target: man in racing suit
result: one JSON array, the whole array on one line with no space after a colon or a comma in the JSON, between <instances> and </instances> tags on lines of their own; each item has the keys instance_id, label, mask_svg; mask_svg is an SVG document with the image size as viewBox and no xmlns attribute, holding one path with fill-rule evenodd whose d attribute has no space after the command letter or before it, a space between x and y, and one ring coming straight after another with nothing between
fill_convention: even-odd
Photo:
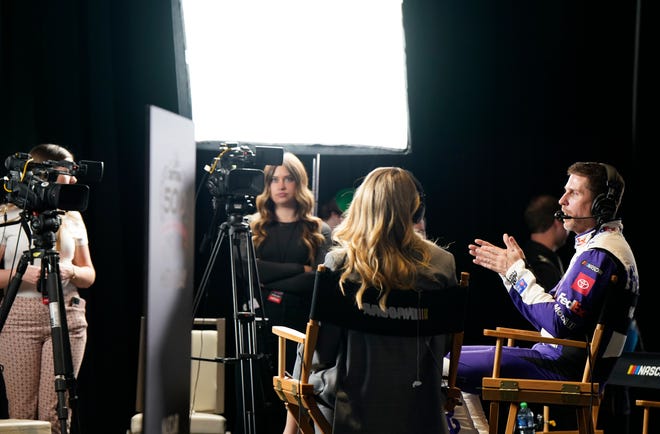
<instances>
[{"instance_id":1,"label":"man in racing suit","mask_svg":"<svg viewBox=\"0 0 660 434\"><path fill-rule=\"evenodd\" d=\"M474 263L499 273L514 305L531 324L544 335L559 338L590 339L598 320L605 322L606 328L595 366L594 381L606 380L616 359L622 352L629 324L633 317L639 291L638 272L633 254L622 233L623 225L616 215L624 189L624 181L615 168L607 164L578 162L567 168L569 177L559 202L562 210L555 216L562 220L565 228L575 233L575 252L565 273L557 285L548 292L536 282L536 278L526 264L523 252L513 237L503 234L505 249L478 238L468 247ZM556 380L581 378L586 357L584 350L539 343L530 348L503 347L501 371L502 377L532 378ZM491 375L494 352L493 346L463 346L458 374L463 392L478 393L483 377Z\"/></svg>"}]
</instances>

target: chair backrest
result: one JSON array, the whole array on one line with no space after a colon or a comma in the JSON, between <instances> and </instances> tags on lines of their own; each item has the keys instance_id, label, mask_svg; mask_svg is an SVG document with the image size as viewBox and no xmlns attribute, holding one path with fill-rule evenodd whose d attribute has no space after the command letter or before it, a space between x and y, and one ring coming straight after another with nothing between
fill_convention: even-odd
<instances>
[{"instance_id":1,"label":"chair backrest","mask_svg":"<svg viewBox=\"0 0 660 434\"><path fill-rule=\"evenodd\" d=\"M623 353L618 359L608 381L608 384L639 388L647 388L660 390L660 352L645 352L640 351Z\"/></svg>"},{"instance_id":2,"label":"chair backrest","mask_svg":"<svg viewBox=\"0 0 660 434\"><path fill-rule=\"evenodd\" d=\"M396 336L428 336L463 332L465 323L465 312L468 297L467 280L463 284L450 287L413 290L393 290L388 294L386 311L381 310L378 303L381 292L374 288L368 288L362 296L363 310L359 309L355 300L357 285L348 282L344 284L345 294L341 292L338 284L339 274L320 266L317 272L310 319L334 324L345 328L373 334ZM463 273L463 278L467 279L467 273Z\"/></svg>"},{"instance_id":3,"label":"chair backrest","mask_svg":"<svg viewBox=\"0 0 660 434\"><path fill-rule=\"evenodd\" d=\"M326 325L337 326L346 337L343 361L337 367L336 392L333 427L340 432L351 431L356 426L366 424L373 431L401 430L405 425L412 431L426 428L439 430L447 422L441 408L434 407L444 400L445 410L453 410L461 393L455 386L459 354L462 343L468 297L468 273L462 273L461 284L449 287L425 281L416 289L393 289L387 296L385 312L377 305L382 292L375 288L368 288L362 296L362 310L358 306L354 296L358 286L346 282L343 293L339 283L339 274L319 266L316 277L309 324L321 324L315 330L308 325L307 336L303 352L302 377L306 379L313 365L312 358L318 334ZM443 361L447 352L451 353L447 380L443 380ZM382 413L385 408L398 412L398 421L388 420ZM420 337L444 337L421 345ZM420 356L420 345L431 352ZM395 347L399 349L395 354L387 351ZM411 350L411 345L417 345L417 350ZM426 416L417 417L420 412Z\"/></svg>"},{"instance_id":4,"label":"chair backrest","mask_svg":"<svg viewBox=\"0 0 660 434\"><path fill-rule=\"evenodd\" d=\"M305 333L282 326L273 326L273 333L278 336L278 373L273 379L274 389L303 433L358 432L392 432L393 426L397 426L399 431L411 429L411 423L442 433L446 423L441 406L441 394L445 395L445 410L452 411L460 396L460 390L455 387L458 362L462 340L468 294L469 273L462 273L460 286L450 288L432 287L422 290L393 290L387 297L387 310L383 311L377 306L380 293L370 288L363 297L363 310L358 308L354 295L357 288L353 285L346 285L346 294L342 293L339 284L339 275L319 265L316 273L312 306ZM302 344L303 350L299 373L292 375L285 372L286 342ZM323 377L338 387L327 387L328 396L323 396L310 381L310 374L326 362L332 366ZM333 420L319 406L319 402L335 402ZM444 380L442 366L447 350L451 353L448 377ZM345 347L336 354L325 354L337 343ZM317 349L317 342L325 335L328 341ZM337 338L336 331L345 337L342 343L333 341ZM440 335L440 339L407 339ZM318 349L319 365L314 365L314 353ZM337 364L333 365L326 357L337 358ZM387 418L390 408L396 419ZM346 404L356 407L347 410ZM425 418L418 417L421 410ZM411 344L418 347L411 351Z\"/></svg>"},{"instance_id":5,"label":"chair backrest","mask_svg":"<svg viewBox=\"0 0 660 434\"><path fill-rule=\"evenodd\" d=\"M191 343L191 355L193 359L191 363L191 396L190 403L192 411L220 414L224 413L225 401L224 393L225 387L225 364L211 361L225 355L225 320L221 318L208 319L204 318L195 318L195 327L209 327L208 329L196 328L192 330ZM198 360L197 359L207 359L210 361Z\"/></svg>"},{"instance_id":6,"label":"chair backrest","mask_svg":"<svg viewBox=\"0 0 660 434\"><path fill-rule=\"evenodd\" d=\"M205 412L219 414L224 413L225 401L225 364L211 361L225 356L226 329L225 318L194 318L194 327L191 331L191 366L190 399L191 409L197 412ZM145 367L144 358L144 317L141 318L140 339L138 361L138 373L136 393L136 412L142 412L144 408L143 404L144 390L144 371ZM209 360L195 360L200 358Z\"/></svg>"}]
</instances>

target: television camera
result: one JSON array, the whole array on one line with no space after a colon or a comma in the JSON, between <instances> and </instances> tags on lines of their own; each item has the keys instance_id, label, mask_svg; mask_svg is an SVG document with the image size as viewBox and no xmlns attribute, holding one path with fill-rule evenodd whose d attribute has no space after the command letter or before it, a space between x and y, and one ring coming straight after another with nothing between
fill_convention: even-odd
<instances>
[{"instance_id":1,"label":"television camera","mask_svg":"<svg viewBox=\"0 0 660 434\"><path fill-rule=\"evenodd\" d=\"M250 147L233 142L223 142L220 146L220 152L211 165L205 165L204 170L208 172L207 186L214 202L214 207L219 202L225 202L227 214L248 214L255 211L254 201L255 197L264 191L264 170L256 168L268 165L281 165L283 158L283 147L256 147L254 152Z\"/></svg>"},{"instance_id":2,"label":"television camera","mask_svg":"<svg viewBox=\"0 0 660 434\"><path fill-rule=\"evenodd\" d=\"M10 171L3 179L3 188L4 192L3 201L12 203L24 210L38 212L57 209L67 211L83 211L87 208L89 195L89 186L81 184L60 184L56 183L57 176L61 174L74 176L96 182L101 180L103 173L103 162L83 160L75 162L65 160L61 161L53 161L35 162L28 153L15 153L6 158L5 167Z\"/></svg>"}]
</instances>

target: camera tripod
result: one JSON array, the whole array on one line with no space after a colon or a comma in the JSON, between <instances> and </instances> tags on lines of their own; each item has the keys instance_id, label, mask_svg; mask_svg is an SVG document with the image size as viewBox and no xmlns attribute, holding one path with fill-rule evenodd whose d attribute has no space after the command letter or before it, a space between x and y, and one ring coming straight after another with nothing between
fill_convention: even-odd
<instances>
[{"instance_id":1,"label":"camera tripod","mask_svg":"<svg viewBox=\"0 0 660 434\"><path fill-rule=\"evenodd\" d=\"M33 230L34 240L34 248L24 251L19 262L14 275L10 281L0 307L0 333L3 328L27 267L37 259L41 259L41 273L37 287L48 301L53 349L55 384L55 389L58 401L57 412L62 434L67 434L68 408L66 404L66 392L69 391L69 404L73 409L77 402L76 381L74 376L67 321L63 297L62 284L59 272L59 253L53 249L56 238L55 234L60 226L61 220L59 211L45 211L30 215L30 226ZM21 214L21 223L30 240L30 231L27 222L29 212L24 210Z\"/></svg>"},{"instance_id":2,"label":"camera tripod","mask_svg":"<svg viewBox=\"0 0 660 434\"><path fill-rule=\"evenodd\" d=\"M257 352L257 318L255 308L255 288L260 288L256 266L256 256L252 239L251 229L243 214L229 211L242 209L241 204L228 202L226 206L228 219L219 226L217 237L211 249L210 258L203 275L193 303L193 312L196 312L224 238L229 237L232 287L233 315L235 346L235 358L219 358L212 361L223 363L237 362L239 367L240 381L240 397L243 429L240 433L253 434L257 433L256 426L255 391L254 387L255 361L264 356ZM239 274L239 267L241 274L244 269L237 264L241 262L241 249L245 249L246 267L247 292L240 298L238 286Z\"/></svg>"}]
</instances>

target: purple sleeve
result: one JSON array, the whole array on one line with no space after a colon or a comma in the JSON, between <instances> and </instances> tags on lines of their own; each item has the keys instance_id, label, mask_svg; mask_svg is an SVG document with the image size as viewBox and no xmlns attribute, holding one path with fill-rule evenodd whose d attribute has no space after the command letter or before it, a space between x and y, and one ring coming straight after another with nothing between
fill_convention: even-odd
<instances>
[{"instance_id":1,"label":"purple sleeve","mask_svg":"<svg viewBox=\"0 0 660 434\"><path fill-rule=\"evenodd\" d=\"M509 293L515 305L522 315L539 330L544 329L553 336L561 338L581 334L585 326L595 322L600 312L611 277L616 274L617 268L615 261L605 252L600 250L586 250L571 262L570 266L560 281L550 294L554 297L553 301L544 300L538 302L527 300L520 293L515 286Z\"/></svg>"}]
</instances>

